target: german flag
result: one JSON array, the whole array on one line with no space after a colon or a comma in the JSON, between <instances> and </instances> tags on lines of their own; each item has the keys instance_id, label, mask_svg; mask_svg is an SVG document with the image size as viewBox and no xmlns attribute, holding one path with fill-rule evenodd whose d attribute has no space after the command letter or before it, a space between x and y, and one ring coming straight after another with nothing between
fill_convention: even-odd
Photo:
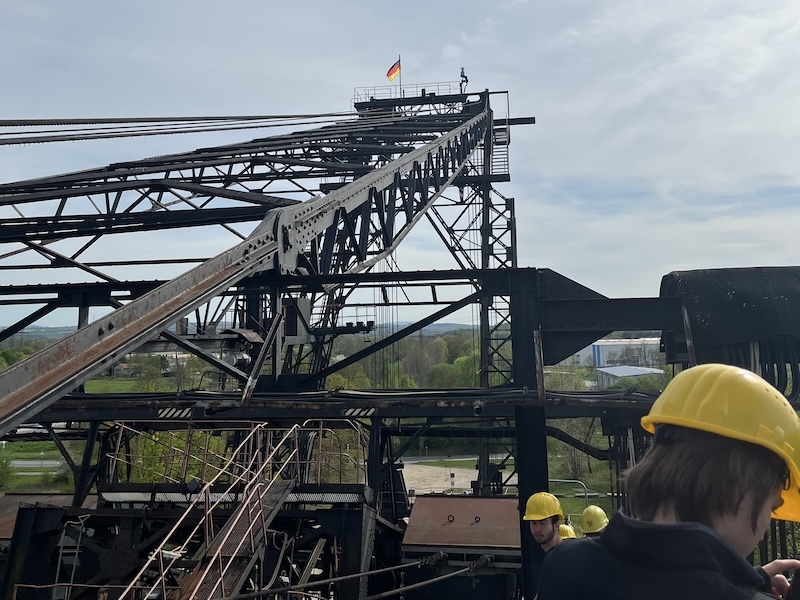
<instances>
[{"instance_id":1,"label":"german flag","mask_svg":"<svg viewBox=\"0 0 800 600\"><path fill-rule=\"evenodd\" d=\"M400 59L398 59L389 69L386 74L387 78L391 81L395 79L399 75L401 67Z\"/></svg>"}]
</instances>

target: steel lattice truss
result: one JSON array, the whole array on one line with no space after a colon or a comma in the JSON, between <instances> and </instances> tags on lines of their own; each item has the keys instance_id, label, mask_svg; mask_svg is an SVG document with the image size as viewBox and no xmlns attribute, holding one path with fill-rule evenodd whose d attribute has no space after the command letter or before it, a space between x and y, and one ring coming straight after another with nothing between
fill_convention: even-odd
<instances>
[{"instance_id":1,"label":"steel lattice truss","mask_svg":"<svg viewBox=\"0 0 800 600\"><path fill-rule=\"evenodd\" d=\"M41 353L0 373L0 433L6 432L116 360L159 335L203 357L243 384L249 375L206 352L183 333L209 334L234 314L236 327L253 330L266 349L278 340L284 298L273 290L253 290L252 282L265 273L332 274L365 271L387 257L445 190L460 178L462 187L484 172L485 147L492 144L492 121L487 94L477 96L457 95L437 103L436 110L426 108L427 99L420 98L421 107L362 112L354 119L312 130L130 163L111 164L107 168L0 186L0 269L19 275L40 276L54 269L70 278L50 284L24 283L0 287L0 304L26 303L39 308L1 333L2 340L59 307L78 307L80 330ZM163 244L161 257L111 261L107 259L118 235L180 229L204 225L222 228L238 243L214 257L176 255L177 244ZM281 348L273 348L273 372L325 369L332 336L323 337L315 344L301 345L280 364ZM306 325L333 330L346 290L325 290L312 294L313 322ZM156 263L198 265L169 281L119 278L117 270ZM108 306L108 314L88 325L88 307ZM193 314L195 328L166 329ZM155 251L144 242L140 249Z\"/></svg>"}]
</instances>

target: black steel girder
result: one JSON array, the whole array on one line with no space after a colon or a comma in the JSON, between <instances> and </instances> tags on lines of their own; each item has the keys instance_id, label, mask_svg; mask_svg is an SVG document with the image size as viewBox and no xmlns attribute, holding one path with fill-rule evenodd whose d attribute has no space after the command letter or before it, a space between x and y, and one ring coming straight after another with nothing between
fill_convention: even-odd
<instances>
[{"instance_id":1,"label":"black steel girder","mask_svg":"<svg viewBox=\"0 0 800 600\"><path fill-rule=\"evenodd\" d=\"M185 314L253 273L273 268L284 273L295 272L299 256L312 241L322 248L318 266L321 272L341 272L362 268L387 255L457 175L483 137L490 124L490 114L483 111L465 121L466 116L449 122L461 123L432 143L406 154L377 170L330 194L296 206L277 209L242 243L139 298L30 358L0 373L0 434L10 430L115 360L172 324ZM334 253L343 221L359 214L360 223L342 249ZM366 254L366 247L374 247L369 260L360 261ZM342 251L346 246L362 249L360 253ZM409 186L398 185L406 177ZM377 223L371 221L374 213Z\"/></svg>"}]
</instances>

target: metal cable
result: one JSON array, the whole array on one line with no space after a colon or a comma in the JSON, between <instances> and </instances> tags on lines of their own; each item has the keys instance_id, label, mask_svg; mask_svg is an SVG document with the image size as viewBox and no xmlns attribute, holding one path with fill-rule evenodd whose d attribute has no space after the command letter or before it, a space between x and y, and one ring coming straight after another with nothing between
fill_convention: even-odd
<instances>
[{"instance_id":1,"label":"metal cable","mask_svg":"<svg viewBox=\"0 0 800 600\"><path fill-rule=\"evenodd\" d=\"M0 132L0 137L14 135L0 140L0 145L14 145L30 143L40 143L150 136L266 128L293 125L308 125L341 124L341 118L352 118L354 123L365 125L411 119L410 117L385 112L363 113L342 112L304 115L226 117L192 117L167 119L155 118L127 119L22 120L18 121L0 120L0 127L42 126L47 127L85 125L118 125L114 127L101 127L77 129L40 130L16 132ZM52 135L59 133L64 135Z\"/></svg>"},{"instance_id":2,"label":"metal cable","mask_svg":"<svg viewBox=\"0 0 800 600\"><path fill-rule=\"evenodd\" d=\"M481 567L485 566L494 560L494 556L490 555L483 555L466 567L456 571L447 574L393 590L369 596L364 600L379 600L401 594L405 593L411 590L416 589L460 575L469 573Z\"/></svg>"},{"instance_id":3,"label":"metal cable","mask_svg":"<svg viewBox=\"0 0 800 600\"><path fill-rule=\"evenodd\" d=\"M345 112L313 113L290 115L251 115L176 117L135 117L68 119L24 119L0 120L0 127L45 126L90 125L114 124L149 123L181 122L224 121L267 120L321 118L346 116L354 113L347 111Z\"/></svg>"},{"instance_id":4,"label":"metal cable","mask_svg":"<svg viewBox=\"0 0 800 600\"><path fill-rule=\"evenodd\" d=\"M295 538L289 538L287 534L284 531L284 540L279 551L279 555L272 574L266 586L267 587L272 586L277 579L280 573L280 570L286 551L290 545L294 545Z\"/></svg>"},{"instance_id":5,"label":"metal cable","mask_svg":"<svg viewBox=\"0 0 800 600\"><path fill-rule=\"evenodd\" d=\"M443 552L439 552L429 555L427 555L416 561L409 563L361 573L352 574L301 584L297 584L280 588L263 590L225 597L219 600L244 600L252 598L258 598L269 595L294 591L316 586L385 573L408 568L415 566L423 566L436 563L447 559L447 554Z\"/></svg>"}]
</instances>

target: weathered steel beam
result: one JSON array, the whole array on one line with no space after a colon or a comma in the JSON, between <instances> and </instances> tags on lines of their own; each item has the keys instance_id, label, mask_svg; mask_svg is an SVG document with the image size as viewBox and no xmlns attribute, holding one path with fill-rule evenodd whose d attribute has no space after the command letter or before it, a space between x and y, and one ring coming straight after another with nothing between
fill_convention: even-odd
<instances>
[{"instance_id":1,"label":"weathered steel beam","mask_svg":"<svg viewBox=\"0 0 800 600\"><path fill-rule=\"evenodd\" d=\"M432 186L441 193L460 172L470 155L480 143L491 121L491 114L485 110L427 145L413 151L329 194L301 204L272 211L245 241L81 329L38 353L0 372L0 436L14 428L127 353L158 334L186 314L250 275L274 267L287 274L295 270L298 256L310 242L335 223L336 216L341 209L351 212L391 186L397 174L415 173L421 186ZM403 239L405 233L422 215L434 197L427 189L420 189L421 197L419 212L393 240L392 246L385 248L362 267L387 254ZM453 170L440 158L445 150L457 165Z\"/></svg>"}]
</instances>

